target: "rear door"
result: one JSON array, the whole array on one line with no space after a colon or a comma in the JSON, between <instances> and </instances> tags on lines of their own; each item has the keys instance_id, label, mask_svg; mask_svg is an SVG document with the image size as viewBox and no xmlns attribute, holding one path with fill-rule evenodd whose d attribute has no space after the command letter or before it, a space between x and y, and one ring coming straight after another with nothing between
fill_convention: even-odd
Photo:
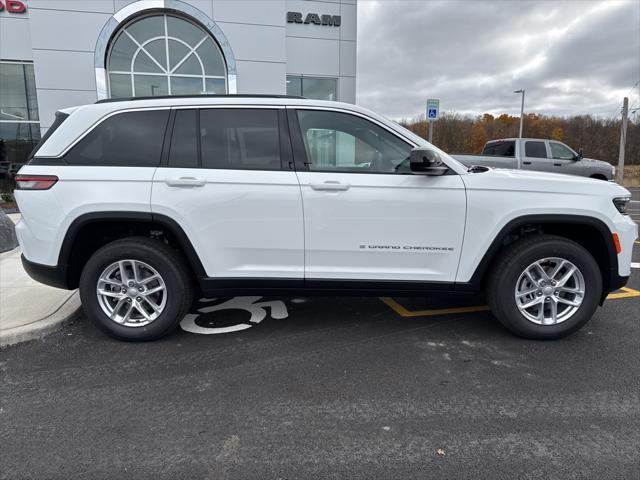
<instances>
[{"instance_id":1,"label":"rear door","mask_svg":"<svg viewBox=\"0 0 640 480\"><path fill-rule=\"evenodd\" d=\"M166 148L165 157L153 180L152 212L170 217L179 223L189 238L202 262L208 277L262 280L271 278L302 279L304 256L302 207L300 189L290 160L291 154L284 109L275 107L224 107L196 109L188 108L174 110L170 145Z\"/></svg>"},{"instance_id":2,"label":"rear door","mask_svg":"<svg viewBox=\"0 0 640 480\"><path fill-rule=\"evenodd\" d=\"M522 168L526 170L545 171L549 172L553 171L552 161L549 157L546 142L542 140L524 140L524 154L522 164Z\"/></svg>"}]
</instances>

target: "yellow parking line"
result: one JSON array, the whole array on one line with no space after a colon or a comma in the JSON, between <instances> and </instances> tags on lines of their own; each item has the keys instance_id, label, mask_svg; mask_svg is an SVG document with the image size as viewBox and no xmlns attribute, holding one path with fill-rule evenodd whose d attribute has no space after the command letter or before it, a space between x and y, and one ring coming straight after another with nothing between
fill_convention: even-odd
<instances>
[{"instance_id":1,"label":"yellow parking line","mask_svg":"<svg viewBox=\"0 0 640 480\"><path fill-rule=\"evenodd\" d=\"M393 299L389 297L381 297L381 300L402 317L410 317L427 316L442 315L460 313L466 313L484 311L490 310L488 306L476 306L440 309L423 310L415 311L410 311Z\"/></svg>"},{"instance_id":2,"label":"yellow parking line","mask_svg":"<svg viewBox=\"0 0 640 480\"><path fill-rule=\"evenodd\" d=\"M619 290L622 290L622 292L610 293L607 298L609 300L625 298L634 297L640 296L640 291L625 287L623 287Z\"/></svg>"},{"instance_id":3,"label":"yellow parking line","mask_svg":"<svg viewBox=\"0 0 640 480\"><path fill-rule=\"evenodd\" d=\"M477 312L489 310L489 306L485 305L475 306L434 309L411 311L406 308L391 297L379 297L382 301L399 315L406 318L431 316ZM612 300L625 298L636 297L640 297L640 291L625 287L622 287L619 292L611 293L607 296L607 300Z\"/></svg>"}]
</instances>

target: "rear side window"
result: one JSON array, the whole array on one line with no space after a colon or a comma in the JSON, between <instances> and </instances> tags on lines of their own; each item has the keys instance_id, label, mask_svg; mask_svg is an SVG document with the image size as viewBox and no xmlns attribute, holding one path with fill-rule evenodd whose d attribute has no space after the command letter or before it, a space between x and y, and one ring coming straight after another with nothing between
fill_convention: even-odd
<instances>
[{"instance_id":1,"label":"rear side window","mask_svg":"<svg viewBox=\"0 0 640 480\"><path fill-rule=\"evenodd\" d=\"M544 142L536 141L527 141L525 144L525 157L543 158L547 158L546 148Z\"/></svg>"},{"instance_id":2,"label":"rear side window","mask_svg":"<svg viewBox=\"0 0 640 480\"><path fill-rule=\"evenodd\" d=\"M503 142L488 143L484 148L482 154L485 155L494 156L515 157L515 141L505 141Z\"/></svg>"},{"instance_id":3,"label":"rear side window","mask_svg":"<svg viewBox=\"0 0 640 480\"><path fill-rule=\"evenodd\" d=\"M281 165L278 119L278 112L274 109L216 109L204 109L200 111L200 134L202 167L216 169L237 169L280 170Z\"/></svg>"},{"instance_id":4,"label":"rear side window","mask_svg":"<svg viewBox=\"0 0 640 480\"><path fill-rule=\"evenodd\" d=\"M171 142L169 158L169 166L176 168L196 168L198 165L198 143L196 126L197 114L197 110L177 110L176 112Z\"/></svg>"},{"instance_id":5,"label":"rear side window","mask_svg":"<svg viewBox=\"0 0 640 480\"><path fill-rule=\"evenodd\" d=\"M159 166L164 136L169 114L169 110L142 111L119 113L108 118L99 124L82 139L64 158L67 163L77 165L108 166Z\"/></svg>"}]
</instances>

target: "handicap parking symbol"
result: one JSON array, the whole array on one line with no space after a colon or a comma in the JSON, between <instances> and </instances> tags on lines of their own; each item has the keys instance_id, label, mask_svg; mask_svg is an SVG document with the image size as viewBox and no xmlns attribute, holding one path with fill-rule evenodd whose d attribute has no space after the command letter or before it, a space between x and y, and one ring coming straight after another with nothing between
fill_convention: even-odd
<instances>
[{"instance_id":1,"label":"handicap parking symbol","mask_svg":"<svg viewBox=\"0 0 640 480\"><path fill-rule=\"evenodd\" d=\"M212 298L203 298L199 300L199 304L206 304L201 308L199 308L194 312L187 314L180 323L181 328L185 331L198 334L219 334L235 332L248 329L258 324L267 317L269 311L271 318L277 319L283 319L288 317L288 312L285 303L279 300L261 301L262 297L258 296L247 296L243 297L237 297L218 303L213 303L218 299ZM249 315L249 319L231 325L223 326L215 326L217 322L215 316L213 319L208 315L225 310L243 310ZM208 318L214 325L205 326L201 320L203 316Z\"/></svg>"},{"instance_id":2,"label":"handicap parking symbol","mask_svg":"<svg viewBox=\"0 0 640 480\"><path fill-rule=\"evenodd\" d=\"M433 108L429 108L431 109L428 109L428 117L429 119L433 119L437 118L437 109Z\"/></svg>"}]
</instances>

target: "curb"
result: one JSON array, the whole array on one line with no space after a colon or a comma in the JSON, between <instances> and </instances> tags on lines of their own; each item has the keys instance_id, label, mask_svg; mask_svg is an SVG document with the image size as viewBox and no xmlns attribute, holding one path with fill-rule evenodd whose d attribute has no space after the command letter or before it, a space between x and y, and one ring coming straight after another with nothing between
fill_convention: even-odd
<instances>
[{"instance_id":1,"label":"curb","mask_svg":"<svg viewBox=\"0 0 640 480\"><path fill-rule=\"evenodd\" d=\"M79 294L76 290L51 314L41 319L25 325L4 330L0 330L0 346L4 347L31 340L38 339L61 328L65 324L73 320L79 316L81 312L81 304Z\"/></svg>"}]
</instances>

